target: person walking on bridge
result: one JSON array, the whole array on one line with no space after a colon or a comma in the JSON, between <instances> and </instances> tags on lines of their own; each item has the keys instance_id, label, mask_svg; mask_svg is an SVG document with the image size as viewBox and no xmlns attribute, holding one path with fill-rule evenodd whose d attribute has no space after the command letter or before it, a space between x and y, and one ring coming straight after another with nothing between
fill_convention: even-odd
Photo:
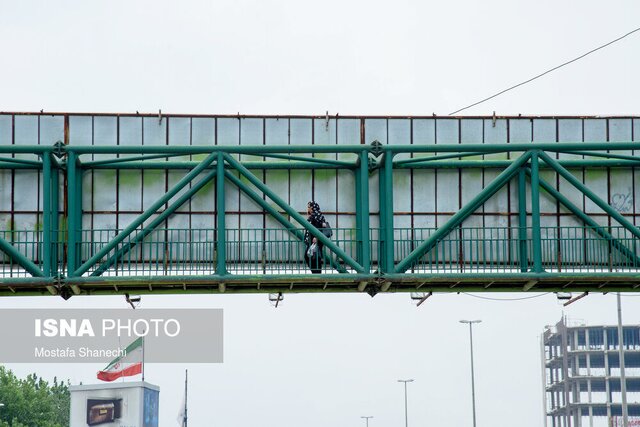
<instances>
[{"instance_id":1,"label":"person walking on bridge","mask_svg":"<svg viewBox=\"0 0 640 427\"><path fill-rule=\"evenodd\" d=\"M323 260L323 244L306 229L304 236L305 248L305 261L311 270L313 274L320 274L322 270ZM309 201L307 205L307 210L308 216L307 221L312 225L318 229L322 229L325 219L320 209L320 206L314 201Z\"/></svg>"}]
</instances>

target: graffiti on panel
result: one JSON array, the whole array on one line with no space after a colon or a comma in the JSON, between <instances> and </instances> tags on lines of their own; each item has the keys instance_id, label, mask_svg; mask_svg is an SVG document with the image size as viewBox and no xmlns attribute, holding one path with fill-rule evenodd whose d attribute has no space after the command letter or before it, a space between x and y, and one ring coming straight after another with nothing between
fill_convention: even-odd
<instances>
[{"instance_id":1,"label":"graffiti on panel","mask_svg":"<svg viewBox=\"0 0 640 427\"><path fill-rule=\"evenodd\" d=\"M627 192L623 193L614 193L611 198L611 204L614 209L621 213L627 213L631 211L633 206L633 197L631 189L627 189Z\"/></svg>"}]
</instances>

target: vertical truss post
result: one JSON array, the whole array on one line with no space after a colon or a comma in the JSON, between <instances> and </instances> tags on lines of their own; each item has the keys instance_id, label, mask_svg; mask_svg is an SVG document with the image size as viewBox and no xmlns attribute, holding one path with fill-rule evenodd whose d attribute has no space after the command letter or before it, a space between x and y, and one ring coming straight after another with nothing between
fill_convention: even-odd
<instances>
[{"instance_id":1,"label":"vertical truss post","mask_svg":"<svg viewBox=\"0 0 640 427\"><path fill-rule=\"evenodd\" d=\"M379 260L380 264L380 270L384 273L388 273L393 272L394 264L394 237L393 204L393 152L387 151L384 155L383 164L379 178L380 231L381 251Z\"/></svg>"},{"instance_id":2,"label":"vertical truss post","mask_svg":"<svg viewBox=\"0 0 640 427\"><path fill-rule=\"evenodd\" d=\"M82 169L80 159L77 160L78 165L75 184L75 189L77 201L77 210L75 211L76 217L77 230L76 232L77 238L76 265L78 266L82 265L82 241L83 217L82 219L83 211L83 188L82 190L83 172L84 170Z\"/></svg>"},{"instance_id":3,"label":"vertical truss post","mask_svg":"<svg viewBox=\"0 0 640 427\"><path fill-rule=\"evenodd\" d=\"M51 247L52 255L52 273L54 276L58 276L60 270L59 263L59 245L62 240L61 235L59 215L59 166L57 161L52 164L56 167L52 170L51 191L51 197L52 201L51 206L51 222L53 243Z\"/></svg>"},{"instance_id":4,"label":"vertical truss post","mask_svg":"<svg viewBox=\"0 0 640 427\"><path fill-rule=\"evenodd\" d=\"M77 266L78 237L77 233L79 226L78 221L77 210L81 208L78 203L76 180L78 172L77 167L77 153L70 151L67 158L67 185L69 189L67 199L68 206L67 213L67 277L74 277Z\"/></svg>"},{"instance_id":5,"label":"vertical truss post","mask_svg":"<svg viewBox=\"0 0 640 427\"><path fill-rule=\"evenodd\" d=\"M540 194L539 190L540 186L539 175L539 150L533 150L531 157L531 188L532 224L532 235L534 272L539 273L543 271L542 266L541 231L540 224Z\"/></svg>"},{"instance_id":6,"label":"vertical truss post","mask_svg":"<svg viewBox=\"0 0 640 427\"><path fill-rule=\"evenodd\" d=\"M384 167L384 159L379 170L378 194L379 200L379 211L378 250L378 262L379 266L378 271L383 272L387 271L386 260L386 235L384 231L384 224L385 226L384 218L386 218L386 211L387 207L384 201L386 193L386 189L384 185L383 169Z\"/></svg>"},{"instance_id":7,"label":"vertical truss post","mask_svg":"<svg viewBox=\"0 0 640 427\"><path fill-rule=\"evenodd\" d=\"M42 267L45 277L52 277L52 232L51 227L52 219L51 215L52 211L52 199L51 195L52 181L51 155L48 151L42 154L43 173L43 206L42 219L43 245L41 257L43 262Z\"/></svg>"},{"instance_id":8,"label":"vertical truss post","mask_svg":"<svg viewBox=\"0 0 640 427\"><path fill-rule=\"evenodd\" d=\"M217 254L216 269L216 275L223 275L227 274L226 267L226 238L225 195L225 189L224 152L220 151L217 154L217 162L216 166L217 170L216 183L217 213L217 235L216 250Z\"/></svg>"},{"instance_id":9,"label":"vertical truss post","mask_svg":"<svg viewBox=\"0 0 640 427\"><path fill-rule=\"evenodd\" d=\"M362 263L363 256L362 249L363 251L362 238L363 232L362 227L361 206L362 202L360 194L361 188L361 170L357 169L354 174L355 180L356 207L356 213L355 217L356 223L356 229L355 229L357 245L356 246L356 253L357 259Z\"/></svg>"},{"instance_id":10,"label":"vertical truss post","mask_svg":"<svg viewBox=\"0 0 640 427\"><path fill-rule=\"evenodd\" d=\"M360 245L359 252L359 260L363 268L365 273L369 273L371 260L370 248L369 221L369 201L368 152L365 150L360 153L360 167L356 172L356 209L357 213L356 220L357 220L356 231L358 234L357 239Z\"/></svg>"},{"instance_id":11,"label":"vertical truss post","mask_svg":"<svg viewBox=\"0 0 640 427\"><path fill-rule=\"evenodd\" d=\"M519 234L518 238L519 242L519 250L520 266L521 272L527 272L528 263L527 244L527 226L526 203L526 178L525 169L521 167L518 177L518 191L519 215L518 214L519 221Z\"/></svg>"}]
</instances>

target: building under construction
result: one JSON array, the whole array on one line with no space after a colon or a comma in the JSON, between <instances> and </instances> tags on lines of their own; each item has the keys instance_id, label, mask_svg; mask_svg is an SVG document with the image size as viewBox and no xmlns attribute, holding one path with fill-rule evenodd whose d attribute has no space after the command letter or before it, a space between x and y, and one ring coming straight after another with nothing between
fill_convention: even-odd
<instances>
[{"instance_id":1,"label":"building under construction","mask_svg":"<svg viewBox=\"0 0 640 427\"><path fill-rule=\"evenodd\" d=\"M589 326L578 324L563 319L554 326L548 326L544 332L542 343L544 363L545 392L544 397L546 426L555 427L623 427L621 381L620 352L617 326ZM623 337L624 371L629 422L628 426L640 426L640 325L625 325L623 329Z\"/></svg>"}]
</instances>

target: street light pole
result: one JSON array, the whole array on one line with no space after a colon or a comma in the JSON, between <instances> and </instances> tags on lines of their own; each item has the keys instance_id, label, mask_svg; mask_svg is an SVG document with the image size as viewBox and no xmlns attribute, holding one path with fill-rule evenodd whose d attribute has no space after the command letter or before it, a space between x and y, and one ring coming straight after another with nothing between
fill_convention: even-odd
<instances>
[{"instance_id":1,"label":"street light pole","mask_svg":"<svg viewBox=\"0 0 640 427\"><path fill-rule=\"evenodd\" d=\"M481 320L460 320L460 323L469 324L470 342L470 347L471 369L471 375L472 397L473 424L473 427L476 427L476 416L475 393L474 366L473 347L473 339L472 328L473 324L481 323Z\"/></svg>"},{"instance_id":2,"label":"street light pole","mask_svg":"<svg viewBox=\"0 0 640 427\"><path fill-rule=\"evenodd\" d=\"M404 387L405 407L405 427L408 427L408 407L407 388L407 383L412 382L415 380L413 379L408 379L406 380L398 380L398 382L400 382L404 383Z\"/></svg>"},{"instance_id":3,"label":"street light pole","mask_svg":"<svg viewBox=\"0 0 640 427\"><path fill-rule=\"evenodd\" d=\"M624 337L622 323L622 319L621 296L619 291L617 294L617 303L618 325L617 324L619 358L621 391L622 403L622 408L623 427L628 427L628 411L626 389L625 361L624 358Z\"/></svg>"},{"instance_id":4,"label":"street light pole","mask_svg":"<svg viewBox=\"0 0 640 427\"><path fill-rule=\"evenodd\" d=\"M361 416L361 418L365 419L366 423L366 427L369 427L369 419L373 418L373 416Z\"/></svg>"}]
</instances>

